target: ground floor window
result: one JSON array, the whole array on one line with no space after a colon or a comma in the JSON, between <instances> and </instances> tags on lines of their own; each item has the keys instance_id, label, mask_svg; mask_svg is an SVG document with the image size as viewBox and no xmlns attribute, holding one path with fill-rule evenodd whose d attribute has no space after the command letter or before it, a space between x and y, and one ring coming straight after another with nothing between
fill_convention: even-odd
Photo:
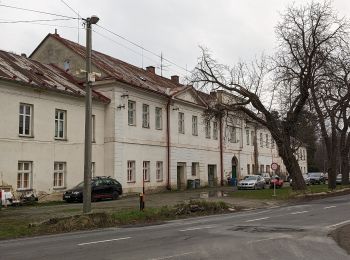
<instances>
[{"instance_id":1,"label":"ground floor window","mask_svg":"<svg viewBox=\"0 0 350 260\"><path fill-rule=\"evenodd\" d=\"M31 187L32 169L32 162L28 162L20 161L18 163L17 183L17 189L30 189Z\"/></svg>"},{"instance_id":2,"label":"ground floor window","mask_svg":"<svg viewBox=\"0 0 350 260\"><path fill-rule=\"evenodd\" d=\"M54 165L54 180L53 184L54 188L63 188L65 185L65 181L66 167L66 163L64 162L55 162Z\"/></svg>"},{"instance_id":3,"label":"ground floor window","mask_svg":"<svg viewBox=\"0 0 350 260\"><path fill-rule=\"evenodd\" d=\"M247 174L250 175L250 164L247 164Z\"/></svg>"},{"instance_id":4,"label":"ground floor window","mask_svg":"<svg viewBox=\"0 0 350 260\"><path fill-rule=\"evenodd\" d=\"M144 181L149 182L150 180L150 161L143 161L143 175Z\"/></svg>"},{"instance_id":5,"label":"ground floor window","mask_svg":"<svg viewBox=\"0 0 350 260\"><path fill-rule=\"evenodd\" d=\"M156 164L156 180L158 181L162 181L163 179L163 162L161 161L157 161Z\"/></svg>"},{"instance_id":6,"label":"ground floor window","mask_svg":"<svg viewBox=\"0 0 350 260\"><path fill-rule=\"evenodd\" d=\"M192 176L197 176L199 171L199 163L197 162L193 162L192 165Z\"/></svg>"},{"instance_id":7,"label":"ground floor window","mask_svg":"<svg viewBox=\"0 0 350 260\"><path fill-rule=\"evenodd\" d=\"M127 164L127 182L135 182L135 161L128 161Z\"/></svg>"}]
</instances>

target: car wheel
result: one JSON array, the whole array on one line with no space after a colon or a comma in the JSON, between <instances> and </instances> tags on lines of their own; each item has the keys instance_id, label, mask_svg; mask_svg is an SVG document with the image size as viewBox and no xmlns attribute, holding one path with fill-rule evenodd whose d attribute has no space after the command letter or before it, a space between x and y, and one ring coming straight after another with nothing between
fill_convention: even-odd
<instances>
[{"instance_id":1,"label":"car wheel","mask_svg":"<svg viewBox=\"0 0 350 260\"><path fill-rule=\"evenodd\" d=\"M255 186L254 184L253 189L256 190L256 185Z\"/></svg>"},{"instance_id":2,"label":"car wheel","mask_svg":"<svg viewBox=\"0 0 350 260\"><path fill-rule=\"evenodd\" d=\"M112 198L113 200L117 200L119 197L119 193L116 191L115 190L112 194Z\"/></svg>"}]
</instances>

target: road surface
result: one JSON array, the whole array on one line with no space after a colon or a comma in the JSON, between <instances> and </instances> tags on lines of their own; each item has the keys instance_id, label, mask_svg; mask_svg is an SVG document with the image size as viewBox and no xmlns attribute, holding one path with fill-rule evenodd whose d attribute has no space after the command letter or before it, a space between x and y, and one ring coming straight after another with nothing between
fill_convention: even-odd
<instances>
[{"instance_id":1,"label":"road surface","mask_svg":"<svg viewBox=\"0 0 350 260\"><path fill-rule=\"evenodd\" d=\"M350 223L350 195L346 195L307 202L302 204L228 214L172 221L160 225L141 227L117 228L111 228L92 231L0 241L0 259L6 260L17 259L57 259L61 260L74 259L140 259L144 260L181 259L300 259L310 260L315 259L350 259L350 256L331 239L327 237L329 231L339 226Z\"/></svg>"}]
</instances>

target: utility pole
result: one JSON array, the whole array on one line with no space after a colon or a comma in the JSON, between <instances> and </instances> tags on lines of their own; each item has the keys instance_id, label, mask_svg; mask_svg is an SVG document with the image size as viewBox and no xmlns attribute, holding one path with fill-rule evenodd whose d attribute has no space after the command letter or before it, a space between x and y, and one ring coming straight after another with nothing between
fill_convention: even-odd
<instances>
[{"instance_id":1,"label":"utility pole","mask_svg":"<svg viewBox=\"0 0 350 260\"><path fill-rule=\"evenodd\" d=\"M84 154L84 178L83 201L83 213L86 214L91 212L91 178L92 144L92 91L91 89L94 76L91 71L91 60L92 40L91 25L96 24L100 19L96 16L92 16L85 19L86 25L86 83L85 90L86 94L85 99L85 131Z\"/></svg>"}]
</instances>

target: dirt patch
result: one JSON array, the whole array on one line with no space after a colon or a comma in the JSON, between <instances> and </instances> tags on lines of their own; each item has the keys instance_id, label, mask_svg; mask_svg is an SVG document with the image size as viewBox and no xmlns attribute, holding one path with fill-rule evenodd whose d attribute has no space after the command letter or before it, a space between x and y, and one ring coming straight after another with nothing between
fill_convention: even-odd
<instances>
[{"instance_id":1,"label":"dirt patch","mask_svg":"<svg viewBox=\"0 0 350 260\"><path fill-rule=\"evenodd\" d=\"M241 231L251 233L261 233L259 232L268 233L277 233L296 232L300 232L304 231L303 229L286 227L278 227L270 226L272 227L264 226L238 226L228 229L231 231Z\"/></svg>"},{"instance_id":2,"label":"dirt patch","mask_svg":"<svg viewBox=\"0 0 350 260\"><path fill-rule=\"evenodd\" d=\"M350 225L346 225L332 231L329 235L330 236L335 240L340 247L347 251L348 254L350 254Z\"/></svg>"}]
</instances>

